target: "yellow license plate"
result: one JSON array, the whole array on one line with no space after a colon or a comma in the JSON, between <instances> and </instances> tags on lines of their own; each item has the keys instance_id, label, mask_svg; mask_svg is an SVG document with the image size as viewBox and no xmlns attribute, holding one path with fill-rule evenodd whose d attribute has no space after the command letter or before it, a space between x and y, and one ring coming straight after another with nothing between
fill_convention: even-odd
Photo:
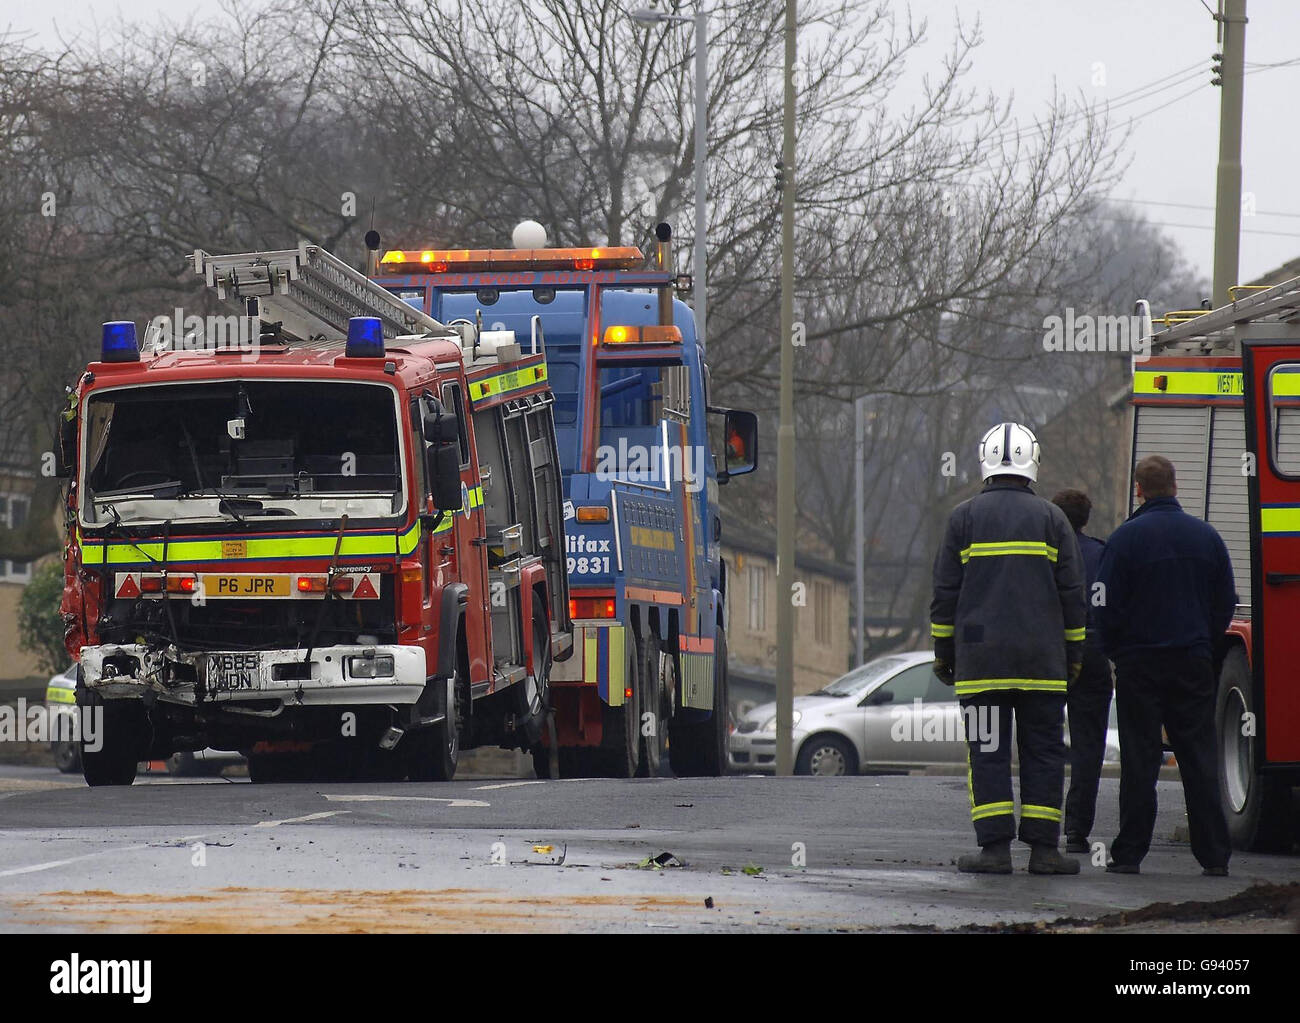
<instances>
[{"instance_id":1,"label":"yellow license plate","mask_svg":"<svg viewBox=\"0 0 1300 1023\"><path fill-rule=\"evenodd\" d=\"M266 598L291 596L290 577L286 575L218 574L207 574L201 578L204 597L208 599L214 598L257 597Z\"/></svg>"}]
</instances>

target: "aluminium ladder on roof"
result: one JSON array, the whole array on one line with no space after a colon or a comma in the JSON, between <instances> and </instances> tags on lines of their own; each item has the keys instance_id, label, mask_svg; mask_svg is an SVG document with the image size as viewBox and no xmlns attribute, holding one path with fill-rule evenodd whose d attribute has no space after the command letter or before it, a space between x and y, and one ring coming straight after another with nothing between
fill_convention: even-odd
<instances>
[{"instance_id":1,"label":"aluminium ladder on roof","mask_svg":"<svg viewBox=\"0 0 1300 1023\"><path fill-rule=\"evenodd\" d=\"M346 336L349 318L360 316L379 318L385 338L429 334L456 338L455 332L368 279L344 261L316 245L301 240L297 249L259 251L215 256L199 249L192 255L195 270L223 301L243 304L249 299L257 299L257 315L266 322L280 321L284 333L300 340Z\"/></svg>"},{"instance_id":2,"label":"aluminium ladder on roof","mask_svg":"<svg viewBox=\"0 0 1300 1023\"><path fill-rule=\"evenodd\" d=\"M1152 339L1153 346L1159 347L1190 341L1228 330L1239 324L1271 318L1284 322L1290 322L1300 318L1300 277L1296 277L1272 287L1252 293L1236 301L1175 324L1155 334Z\"/></svg>"}]
</instances>

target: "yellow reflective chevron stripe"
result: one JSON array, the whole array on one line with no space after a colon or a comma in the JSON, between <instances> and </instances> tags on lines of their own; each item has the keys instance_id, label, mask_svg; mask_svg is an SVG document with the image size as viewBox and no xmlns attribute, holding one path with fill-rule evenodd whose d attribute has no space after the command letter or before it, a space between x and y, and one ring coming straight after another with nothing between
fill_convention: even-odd
<instances>
[{"instance_id":1,"label":"yellow reflective chevron stripe","mask_svg":"<svg viewBox=\"0 0 1300 1023\"><path fill-rule=\"evenodd\" d=\"M1288 534L1295 533L1300 534L1300 505L1266 505L1260 507L1260 524L1262 533L1271 534Z\"/></svg>"},{"instance_id":2,"label":"yellow reflective chevron stripe","mask_svg":"<svg viewBox=\"0 0 1300 1023\"><path fill-rule=\"evenodd\" d=\"M497 374L487 378L469 383L469 392L472 403L496 398L547 380L547 368L544 362L535 366L530 366Z\"/></svg>"},{"instance_id":3,"label":"yellow reflective chevron stripe","mask_svg":"<svg viewBox=\"0 0 1300 1023\"><path fill-rule=\"evenodd\" d=\"M1175 397L1224 398L1241 397L1244 390L1242 371L1212 368L1201 370L1138 370L1133 375L1133 391L1134 395ZM1275 377L1279 384L1286 383L1290 394L1300 394L1295 378L1287 380L1288 374L1280 374ZM1287 390L1279 390L1274 393L1287 394Z\"/></svg>"},{"instance_id":4,"label":"yellow reflective chevron stripe","mask_svg":"<svg viewBox=\"0 0 1300 1023\"><path fill-rule=\"evenodd\" d=\"M173 540L166 545L168 562L207 562L309 558L329 558L334 555L337 534L313 534L308 536L236 537ZM160 541L144 541L137 543L88 539L79 536L83 565L135 564L162 560L164 544ZM340 550L340 557L390 556L411 554L417 547L420 528L418 523L399 535L389 532L344 536ZM244 554L233 557L223 543L228 544L235 538L244 544ZM433 532L440 533L452 528L452 518L448 514Z\"/></svg>"},{"instance_id":5,"label":"yellow reflective chevron stripe","mask_svg":"<svg viewBox=\"0 0 1300 1023\"><path fill-rule=\"evenodd\" d=\"M1086 637L1086 627L1082 627L1074 629L1064 629L1064 635L1066 642L1084 641Z\"/></svg>"},{"instance_id":6,"label":"yellow reflective chevron stripe","mask_svg":"<svg viewBox=\"0 0 1300 1023\"><path fill-rule=\"evenodd\" d=\"M1004 815L1011 815L1013 811L1013 802L996 802L984 804L972 805L971 818L973 822L990 817Z\"/></svg>"},{"instance_id":7,"label":"yellow reflective chevron stripe","mask_svg":"<svg viewBox=\"0 0 1300 1023\"><path fill-rule=\"evenodd\" d=\"M75 704L76 700L75 691L67 688L57 688L51 687L46 690L45 703L54 703Z\"/></svg>"},{"instance_id":8,"label":"yellow reflective chevron stripe","mask_svg":"<svg viewBox=\"0 0 1300 1023\"><path fill-rule=\"evenodd\" d=\"M954 636L954 626L931 623L931 635L935 638L945 638Z\"/></svg>"},{"instance_id":9,"label":"yellow reflective chevron stripe","mask_svg":"<svg viewBox=\"0 0 1300 1023\"><path fill-rule=\"evenodd\" d=\"M481 486L478 486L468 489L469 501L469 505L470 509L482 507L484 499L483 490Z\"/></svg>"},{"instance_id":10,"label":"yellow reflective chevron stripe","mask_svg":"<svg viewBox=\"0 0 1300 1023\"><path fill-rule=\"evenodd\" d=\"M1004 542L974 543L960 551L960 556L963 564L975 557L1010 556L1024 555L1045 556L1049 561L1057 562L1058 549L1044 542L1024 541L1009 541Z\"/></svg>"},{"instance_id":11,"label":"yellow reflective chevron stripe","mask_svg":"<svg viewBox=\"0 0 1300 1023\"><path fill-rule=\"evenodd\" d=\"M1039 819L1060 823L1062 819L1062 813L1060 809L1030 804L1022 804L1021 813L1022 818Z\"/></svg>"},{"instance_id":12,"label":"yellow reflective chevron stripe","mask_svg":"<svg viewBox=\"0 0 1300 1023\"><path fill-rule=\"evenodd\" d=\"M1044 691L1058 691L1064 693L1067 689L1067 680L1025 679L999 679L957 680L954 687L956 696L974 695L981 692L1014 689Z\"/></svg>"}]
</instances>

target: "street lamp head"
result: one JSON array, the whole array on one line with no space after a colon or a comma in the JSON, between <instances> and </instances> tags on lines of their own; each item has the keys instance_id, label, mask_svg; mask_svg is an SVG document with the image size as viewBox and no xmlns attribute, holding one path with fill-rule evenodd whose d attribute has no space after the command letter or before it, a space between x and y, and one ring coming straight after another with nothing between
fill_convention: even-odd
<instances>
[{"instance_id":1,"label":"street lamp head","mask_svg":"<svg viewBox=\"0 0 1300 1023\"><path fill-rule=\"evenodd\" d=\"M653 7L643 7L632 11L630 15L632 19L640 23L649 25L659 23L665 20L666 16L663 12L657 10Z\"/></svg>"}]
</instances>

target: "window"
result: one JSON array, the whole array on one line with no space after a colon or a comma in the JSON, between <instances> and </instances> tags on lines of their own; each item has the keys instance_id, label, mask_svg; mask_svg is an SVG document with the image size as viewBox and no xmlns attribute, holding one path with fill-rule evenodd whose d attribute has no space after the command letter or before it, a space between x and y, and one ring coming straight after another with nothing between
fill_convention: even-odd
<instances>
[{"instance_id":1,"label":"window","mask_svg":"<svg viewBox=\"0 0 1300 1023\"><path fill-rule=\"evenodd\" d=\"M766 565L751 563L746 572L749 584L749 602L748 623L750 631L762 633L766 628L766 596L767 570Z\"/></svg>"},{"instance_id":2,"label":"window","mask_svg":"<svg viewBox=\"0 0 1300 1023\"><path fill-rule=\"evenodd\" d=\"M931 679L935 679L931 663L927 662L904 670L864 699L864 703L874 703L879 701L881 693L891 693L893 697L887 704L891 706L907 706L917 699L926 700L930 698Z\"/></svg>"},{"instance_id":3,"label":"window","mask_svg":"<svg viewBox=\"0 0 1300 1023\"><path fill-rule=\"evenodd\" d=\"M0 525L15 529L20 528L26 523L30 506L30 498L20 495L0 494ZM0 580L12 582L28 582L31 577L31 565L30 561L12 560L0 560Z\"/></svg>"},{"instance_id":4,"label":"window","mask_svg":"<svg viewBox=\"0 0 1300 1023\"><path fill-rule=\"evenodd\" d=\"M830 644L832 640L832 587L829 583L821 582L813 582L813 606L815 639L818 644Z\"/></svg>"},{"instance_id":5,"label":"window","mask_svg":"<svg viewBox=\"0 0 1300 1023\"><path fill-rule=\"evenodd\" d=\"M1274 468L1280 477L1292 479L1300 478L1300 365L1292 363L1281 363L1273 368L1268 375L1268 393L1271 417L1271 454Z\"/></svg>"}]
</instances>

